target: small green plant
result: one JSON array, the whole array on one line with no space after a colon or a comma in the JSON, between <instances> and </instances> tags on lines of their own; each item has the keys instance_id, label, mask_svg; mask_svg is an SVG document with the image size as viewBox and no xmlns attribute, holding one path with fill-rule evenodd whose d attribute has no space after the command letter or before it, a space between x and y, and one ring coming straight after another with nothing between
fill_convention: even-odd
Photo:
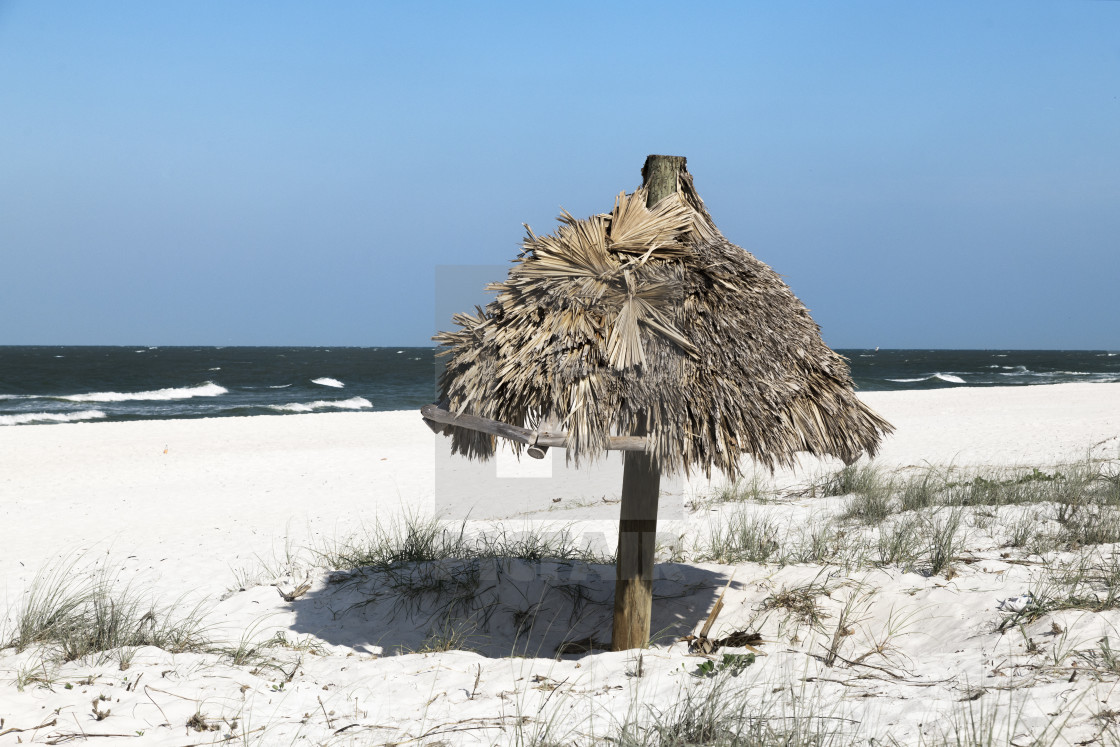
<instances>
[{"instance_id":1,"label":"small green plant","mask_svg":"<svg viewBox=\"0 0 1120 747\"><path fill-rule=\"evenodd\" d=\"M734 677L740 674L749 666L755 663L756 658L753 653L741 654L724 653L719 663L709 659L698 665L695 676L709 677L725 673Z\"/></svg>"}]
</instances>

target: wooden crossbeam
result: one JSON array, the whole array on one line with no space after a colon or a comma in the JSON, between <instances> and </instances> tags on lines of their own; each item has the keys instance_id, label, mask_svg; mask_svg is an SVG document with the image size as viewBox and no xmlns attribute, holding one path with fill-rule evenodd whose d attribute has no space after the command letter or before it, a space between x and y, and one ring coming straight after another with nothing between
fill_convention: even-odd
<instances>
[{"instance_id":1,"label":"wooden crossbeam","mask_svg":"<svg viewBox=\"0 0 1120 747\"><path fill-rule=\"evenodd\" d=\"M486 433L532 447L566 447L568 435L561 433L539 432L479 416L453 412L440 404L430 404L421 408L420 413L433 431L440 432L433 424L444 425L452 425ZM630 451L646 451L647 439L643 437L627 436L611 436L607 446L607 450ZM536 458L543 458L545 451L538 449L530 449L528 453Z\"/></svg>"}]
</instances>

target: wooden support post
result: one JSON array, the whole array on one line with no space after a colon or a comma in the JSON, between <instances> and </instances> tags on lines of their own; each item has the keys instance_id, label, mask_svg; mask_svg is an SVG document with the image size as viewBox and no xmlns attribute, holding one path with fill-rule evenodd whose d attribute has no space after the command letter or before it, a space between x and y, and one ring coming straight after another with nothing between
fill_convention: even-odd
<instances>
[{"instance_id":1,"label":"wooden support post","mask_svg":"<svg viewBox=\"0 0 1120 747\"><path fill-rule=\"evenodd\" d=\"M660 467L649 454L642 452L627 452L624 457L624 470L620 512L619 536L616 563L616 582L612 640L612 647L615 651L646 647L649 641L652 606L652 588L660 480ZM662 199L679 190L679 178L685 167L685 157L650 155L642 168L643 184L648 190L646 207L652 207ZM631 433L631 437L644 437L646 433L645 423L640 421Z\"/></svg>"},{"instance_id":2,"label":"wooden support post","mask_svg":"<svg viewBox=\"0 0 1120 747\"><path fill-rule=\"evenodd\" d=\"M648 646L651 626L653 568L656 537L658 502L660 491L660 469L651 456L642 452L627 452L624 457L624 469L620 511L619 534L616 562L616 581L612 641L612 649L617 651ZM645 436L645 427L637 427L631 435Z\"/></svg>"}]
</instances>

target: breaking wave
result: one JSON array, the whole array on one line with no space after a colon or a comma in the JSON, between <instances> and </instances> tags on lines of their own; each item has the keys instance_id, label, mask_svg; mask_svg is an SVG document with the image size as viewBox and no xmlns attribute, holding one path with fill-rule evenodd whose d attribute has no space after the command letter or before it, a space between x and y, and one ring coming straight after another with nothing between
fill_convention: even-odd
<instances>
[{"instance_id":1,"label":"breaking wave","mask_svg":"<svg viewBox=\"0 0 1120 747\"><path fill-rule=\"evenodd\" d=\"M965 380L956 375L944 373L936 373L929 376L915 378L897 379L886 379L889 381L900 383L914 383L926 381L937 380L958 384L966 384Z\"/></svg>"},{"instance_id":2,"label":"breaking wave","mask_svg":"<svg viewBox=\"0 0 1120 747\"><path fill-rule=\"evenodd\" d=\"M86 410L72 413L49 413L45 412L33 413L23 413L11 415L0 415L0 426L9 425L16 425L34 423L48 423L69 422L105 418L106 414L99 410Z\"/></svg>"},{"instance_id":3,"label":"breaking wave","mask_svg":"<svg viewBox=\"0 0 1120 747\"><path fill-rule=\"evenodd\" d=\"M349 399L332 401L320 400L307 403L292 403L281 405L268 405L269 409L282 412L292 412L303 413L326 409L337 409L354 410L371 408L372 404L369 400L362 397L354 397Z\"/></svg>"},{"instance_id":4,"label":"breaking wave","mask_svg":"<svg viewBox=\"0 0 1120 747\"><path fill-rule=\"evenodd\" d=\"M169 400L188 399L196 397L211 397L218 396L228 393L227 389L212 382L207 382L199 386L180 388L168 388L158 390L128 393L112 392L100 392L52 397L56 399L75 402L113 402Z\"/></svg>"},{"instance_id":5,"label":"breaking wave","mask_svg":"<svg viewBox=\"0 0 1120 747\"><path fill-rule=\"evenodd\" d=\"M335 388L343 388L344 384L340 381L336 379L328 377L323 377L321 378L313 379L312 383Z\"/></svg>"}]
</instances>

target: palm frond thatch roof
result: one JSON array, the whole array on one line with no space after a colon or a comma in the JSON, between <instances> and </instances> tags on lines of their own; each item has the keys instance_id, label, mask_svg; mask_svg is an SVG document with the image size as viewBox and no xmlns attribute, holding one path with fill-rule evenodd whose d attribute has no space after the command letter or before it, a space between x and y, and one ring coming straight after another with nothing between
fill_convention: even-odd
<instances>
[{"instance_id":1,"label":"palm frond thatch roof","mask_svg":"<svg viewBox=\"0 0 1120 747\"><path fill-rule=\"evenodd\" d=\"M611 435L646 434L649 450L663 473L715 469L736 477L744 453L769 468L790 464L797 452L836 456L847 462L876 451L883 435L894 429L855 396L847 362L825 345L808 311L773 270L722 236L704 207L687 172L683 172L679 190L647 210L645 189L619 195L611 212L579 220L564 212L557 232L541 237L529 230L520 256L505 281L489 286L499 294L485 308L452 317L459 329L435 336L447 361L439 388L450 409L517 425L553 421L568 433L567 457L577 463L601 457ZM489 458L496 448L492 435L452 426L452 451L474 458Z\"/></svg>"}]
</instances>

